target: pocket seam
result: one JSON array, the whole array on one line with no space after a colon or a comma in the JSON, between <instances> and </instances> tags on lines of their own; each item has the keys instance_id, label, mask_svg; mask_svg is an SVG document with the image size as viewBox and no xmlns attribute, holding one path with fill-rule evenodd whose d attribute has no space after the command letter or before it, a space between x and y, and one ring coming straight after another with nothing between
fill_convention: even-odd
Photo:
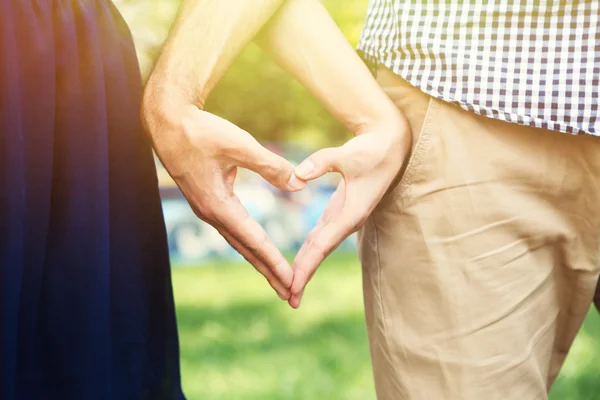
<instances>
[{"instance_id":1,"label":"pocket seam","mask_svg":"<svg viewBox=\"0 0 600 400\"><path fill-rule=\"evenodd\" d=\"M409 159L408 164L404 173L396 187L389 193L386 202L393 201L403 194L406 193L411 186L417 173L422 165L426 154L430 147L432 139L431 131L431 127L433 124L435 115L439 109L438 99L430 98L424 121L417 139L417 142Z\"/></svg>"}]
</instances>

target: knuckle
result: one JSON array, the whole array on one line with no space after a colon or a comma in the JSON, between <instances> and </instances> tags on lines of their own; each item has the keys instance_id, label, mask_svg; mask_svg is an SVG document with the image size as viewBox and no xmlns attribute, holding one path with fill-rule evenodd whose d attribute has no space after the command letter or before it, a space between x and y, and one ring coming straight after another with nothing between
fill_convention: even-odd
<instances>
[{"instance_id":1,"label":"knuckle","mask_svg":"<svg viewBox=\"0 0 600 400\"><path fill-rule=\"evenodd\" d=\"M218 222L219 217L214 207L206 202L201 202L192 207L196 215L201 219L206 222L211 223Z\"/></svg>"},{"instance_id":2,"label":"knuckle","mask_svg":"<svg viewBox=\"0 0 600 400\"><path fill-rule=\"evenodd\" d=\"M279 165L268 165L267 167L267 171L270 175L274 176L278 176L281 175L282 171L282 167Z\"/></svg>"},{"instance_id":3,"label":"knuckle","mask_svg":"<svg viewBox=\"0 0 600 400\"><path fill-rule=\"evenodd\" d=\"M279 164L277 165L268 165L266 168L266 172L268 176L269 176L275 181L279 183L285 183L286 179L286 169L283 165Z\"/></svg>"},{"instance_id":4,"label":"knuckle","mask_svg":"<svg viewBox=\"0 0 600 400\"><path fill-rule=\"evenodd\" d=\"M200 219L205 222L210 222L211 220L210 216L211 217L210 213L205 210L203 206L191 204L192 211L193 211L196 216Z\"/></svg>"},{"instance_id":5,"label":"knuckle","mask_svg":"<svg viewBox=\"0 0 600 400\"><path fill-rule=\"evenodd\" d=\"M224 220L222 211L224 204L224 202L215 196L207 196L196 202L191 206L197 216L201 219L211 224L224 224Z\"/></svg>"}]
</instances>

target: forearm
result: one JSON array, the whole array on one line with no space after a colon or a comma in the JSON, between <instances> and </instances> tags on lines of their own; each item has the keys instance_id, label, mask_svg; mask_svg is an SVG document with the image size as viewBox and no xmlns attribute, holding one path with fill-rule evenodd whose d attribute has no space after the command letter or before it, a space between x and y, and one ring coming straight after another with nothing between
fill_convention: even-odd
<instances>
[{"instance_id":1,"label":"forearm","mask_svg":"<svg viewBox=\"0 0 600 400\"><path fill-rule=\"evenodd\" d=\"M288 0L257 38L257 43L302 84L310 90L330 111L339 120L355 133L360 133L364 128L383 121L394 123L404 123L403 118L393 103L381 89L367 68L345 38L327 12L318 0Z\"/></svg>"},{"instance_id":2,"label":"forearm","mask_svg":"<svg viewBox=\"0 0 600 400\"><path fill-rule=\"evenodd\" d=\"M202 108L209 93L223 75L229 66L245 46L250 42L260 29L282 4L284 0L184 0L177 19L147 84L146 95L144 100L147 106L158 101L174 105L189 104Z\"/></svg>"}]
</instances>

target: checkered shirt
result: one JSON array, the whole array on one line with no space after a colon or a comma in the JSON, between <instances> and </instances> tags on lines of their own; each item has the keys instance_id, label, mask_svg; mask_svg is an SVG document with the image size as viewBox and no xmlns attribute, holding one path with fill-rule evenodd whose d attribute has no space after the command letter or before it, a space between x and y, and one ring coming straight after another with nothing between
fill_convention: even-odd
<instances>
[{"instance_id":1,"label":"checkered shirt","mask_svg":"<svg viewBox=\"0 0 600 400\"><path fill-rule=\"evenodd\" d=\"M600 122L598 118L600 75L600 34L599 1L583 0L434 0L426 1L404 0L370 0L366 23L358 47L359 52L374 71L382 64L428 94L484 116L525 125L569 133L600 135Z\"/></svg>"}]
</instances>

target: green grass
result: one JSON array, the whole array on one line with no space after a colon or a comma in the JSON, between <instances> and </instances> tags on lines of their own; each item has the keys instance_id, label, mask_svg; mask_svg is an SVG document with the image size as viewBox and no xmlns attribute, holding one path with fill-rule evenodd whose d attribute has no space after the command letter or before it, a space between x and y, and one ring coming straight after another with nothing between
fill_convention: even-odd
<instances>
[{"instance_id":1,"label":"green grass","mask_svg":"<svg viewBox=\"0 0 600 400\"><path fill-rule=\"evenodd\" d=\"M323 265L307 290L301 309L292 310L274 294L259 275L249 266L238 264L211 265L199 268L176 268L173 273L181 344L182 374L184 389L189 400L323 400L366 400L375 398L363 312L360 272L355 256L336 254ZM592 400L600 397L600 317L592 309L551 394L551 400Z\"/></svg>"}]
</instances>

